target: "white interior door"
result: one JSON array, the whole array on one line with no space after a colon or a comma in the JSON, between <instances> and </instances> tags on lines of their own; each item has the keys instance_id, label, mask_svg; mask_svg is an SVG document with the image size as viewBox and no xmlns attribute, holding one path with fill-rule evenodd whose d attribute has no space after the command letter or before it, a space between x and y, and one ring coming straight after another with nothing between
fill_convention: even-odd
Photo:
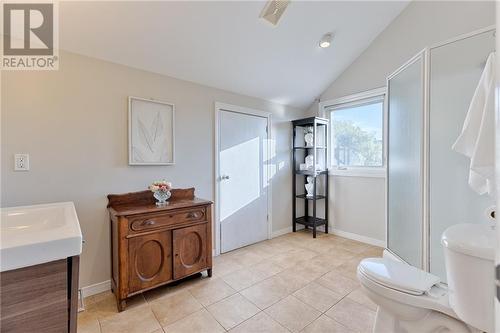
<instances>
[{"instance_id":1,"label":"white interior door","mask_svg":"<svg viewBox=\"0 0 500 333\"><path fill-rule=\"evenodd\" d=\"M219 119L219 202L220 237L221 252L225 252L267 239L268 233L268 209L267 174L264 167L267 151L267 118L230 111L220 110Z\"/></svg>"}]
</instances>

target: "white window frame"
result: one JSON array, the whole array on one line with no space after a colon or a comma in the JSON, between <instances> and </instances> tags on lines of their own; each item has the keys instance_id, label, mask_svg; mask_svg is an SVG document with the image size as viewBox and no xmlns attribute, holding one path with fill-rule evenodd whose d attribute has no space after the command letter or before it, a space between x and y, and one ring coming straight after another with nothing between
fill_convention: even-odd
<instances>
[{"instance_id":1,"label":"white window frame","mask_svg":"<svg viewBox=\"0 0 500 333\"><path fill-rule=\"evenodd\" d=\"M332 108L341 109L346 107L378 100L383 99L383 152L382 161L383 165L380 167L343 167L339 168L333 164L331 156L334 148L332 143L333 137L333 130L330 129L329 136L330 151L328 155L329 174L335 176L369 177L384 178L386 177L386 167L387 135L386 131L387 127L387 108L386 97L387 91L386 87L374 89L334 99L325 101L319 103L319 112L320 116L327 118L331 121L331 113L336 111L334 110L327 110Z\"/></svg>"}]
</instances>

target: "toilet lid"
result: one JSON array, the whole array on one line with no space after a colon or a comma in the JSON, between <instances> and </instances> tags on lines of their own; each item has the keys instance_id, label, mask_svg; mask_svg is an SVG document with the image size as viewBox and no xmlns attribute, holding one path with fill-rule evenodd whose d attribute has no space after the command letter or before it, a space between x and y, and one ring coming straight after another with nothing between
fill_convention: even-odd
<instances>
[{"instance_id":1,"label":"toilet lid","mask_svg":"<svg viewBox=\"0 0 500 333\"><path fill-rule=\"evenodd\" d=\"M362 260L359 265L358 268L361 273L375 282L379 283L387 287L407 293L415 295L421 295L431 289L431 287L440 282L440 278L436 276L404 263L385 258L368 258Z\"/></svg>"}]
</instances>

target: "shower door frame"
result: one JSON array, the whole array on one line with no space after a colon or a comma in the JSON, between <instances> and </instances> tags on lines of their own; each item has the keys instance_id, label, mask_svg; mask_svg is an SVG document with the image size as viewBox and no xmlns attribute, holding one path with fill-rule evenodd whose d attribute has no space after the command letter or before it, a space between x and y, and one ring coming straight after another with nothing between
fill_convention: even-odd
<instances>
[{"instance_id":1,"label":"shower door frame","mask_svg":"<svg viewBox=\"0 0 500 333\"><path fill-rule=\"evenodd\" d=\"M429 148L430 132L429 120L430 114L430 76L431 62L430 55L432 50L440 47L485 33L496 31L496 26L492 25L434 44L420 51L387 77L386 83L387 91L387 108L389 108L389 100L390 96L389 81L415 62L421 58L423 62L422 69L422 76L423 80L422 84L423 92L423 119L422 156L421 169L422 183L421 187L422 193L422 231L421 244L422 248L421 269L430 272L431 253L430 252L430 185L429 181L430 169L430 146ZM389 226L388 209L389 205L388 196L389 168L389 151L387 148L386 157L386 175L385 179L386 197L385 215L386 217L386 250L389 255L403 262L407 262L389 248ZM385 127L387 132L385 134L388 141L389 136L388 120L386 120L387 123Z\"/></svg>"},{"instance_id":2,"label":"shower door frame","mask_svg":"<svg viewBox=\"0 0 500 333\"><path fill-rule=\"evenodd\" d=\"M424 48L387 77L386 81L387 91L387 112L388 116L386 120L386 128L387 148L389 147L389 121L390 113L389 104L391 91L389 81L394 78L406 69L421 59L422 63L420 70L422 79L421 83L423 112L422 117L422 128L423 132L421 140L421 155L420 176L422 180L420 187L422 216L425 221L427 218L426 210L428 210L427 203L428 194L425 192L428 176L428 171L426 167L427 161L428 128L427 124L428 120L428 83L427 76L429 72L428 68L429 48ZM386 165L385 190L386 202L385 208L386 224L386 241L387 247L385 250L392 256L404 262L407 262L389 248L389 169L389 162L390 152L388 148L386 154ZM428 255L425 247L427 227L425 227L426 223L422 223L422 235L421 239L422 253L420 260L420 268L428 271L426 260L423 259Z\"/></svg>"}]
</instances>

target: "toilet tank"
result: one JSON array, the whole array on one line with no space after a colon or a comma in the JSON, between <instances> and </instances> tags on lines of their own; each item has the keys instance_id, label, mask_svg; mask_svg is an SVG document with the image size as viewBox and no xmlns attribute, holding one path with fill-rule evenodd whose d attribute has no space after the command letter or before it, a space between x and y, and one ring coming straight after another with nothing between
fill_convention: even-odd
<instances>
[{"instance_id":1,"label":"toilet tank","mask_svg":"<svg viewBox=\"0 0 500 333\"><path fill-rule=\"evenodd\" d=\"M496 245L496 239L493 226L484 224L457 224L446 229L442 236L441 242L444 247L444 251L448 285L449 289L449 303L459 318L468 324L482 331L489 332L494 332L494 297L495 293L494 282L494 253Z\"/></svg>"}]
</instances>

